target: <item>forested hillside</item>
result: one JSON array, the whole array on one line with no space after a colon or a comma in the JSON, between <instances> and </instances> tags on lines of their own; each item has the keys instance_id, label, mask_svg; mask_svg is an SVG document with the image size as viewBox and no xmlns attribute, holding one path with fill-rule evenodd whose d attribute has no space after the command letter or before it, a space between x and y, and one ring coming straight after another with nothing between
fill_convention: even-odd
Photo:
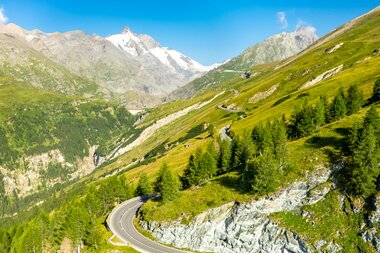
<instances>
[{"instance_id":1,"label":"forested hillside","mask_svg":"<svg viewBox=\"0 0 380 253\"><path fill-rule=\"evenodd\" d=\"M67 97L57 94L39 91L33 88L26 88L22 86L8 85L0 87L0 141L1 203L1 215L10 215L18 212L30 204L42 201L52 193L59 190L93 171L109 152L108 148L123 134L127 136L133 134L133 125L135 118L125 108L100 101L88 100L78 97Z\"/></svg>"}]
</instances>

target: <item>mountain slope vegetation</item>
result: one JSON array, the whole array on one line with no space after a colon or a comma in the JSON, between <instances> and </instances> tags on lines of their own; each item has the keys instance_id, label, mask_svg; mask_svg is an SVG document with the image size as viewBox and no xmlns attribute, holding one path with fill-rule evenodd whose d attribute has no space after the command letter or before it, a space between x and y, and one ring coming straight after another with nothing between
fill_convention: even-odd
<instances>
[{"instance_id":1,"label":"mountain slope vegetation","mask_svg":"<svg viewBox=\"0 0 380 253\"><path fill-rule=\"evenodd\" d=\"M121 136L134 133L133 126L135 119L125 108L99 101L86 99L79 97L68 97L53 93L43 92L33 88L29 88L17 85L2 85L0 89L0 119L2 123L0 127L0 143L1 199L2 203L1 210L2 215L10 215L18 212L24 208L43 200L52 192L57 191L86 175L91 173L105 155L110 144Z\"/></svg>"},{"instance_id":2,"label":"mountain slope vegetation","mask_svg":"<svg viewBox=\"0 0 380 253\"><path fill-rule=\"evenodd\" d=\"M335 185L323 199L315 204L304 206L298 212L289 211L272 214L271 219L277 222L281 228L293 231L311 245L322 240L337 243L343 252L376 252L376 240L379 230L378 223L366 220L378 211L373 199L379 199L374 179L378 179L378 160L372 160L364 154L379 154L379 142L378 121L374 120L380 111L380 106L377 97L380 74L380 26L380 8L372 12L349 23L347 27L340 28L318 41L309 48L294 57L278 62L252 67L251 72L261 72L248 79L238 77L222 83L189 100L172 102L152 110L148 116L136 125L137 132L170 113L202 101L208 101L217 94L222 94L205 106L189 113L161 128L144 142L132 150L105 163L92 174L73 186L64 188L64 192L49 197L40 205L20 213L11 218L2 218L5 229L1 233L1 247L13 252L42 251L41 247L48 251L55 251L66 243L72 248L78 247L84 252L110 251L112 247L106 241L110 234L106 232L104 224L107 214L117 202L131 197L136 194L135 189L145 189L139 179L152 183L156 182L161 167L165 164L165 171L171 170L171 177L183 178L183 189L179 193L176 182L174 192L160 185L156 190L176 193L162 199L150 200L143 208L141 215L147 222L152 220L170 222L178 219L185 224L204 211L233 201L246 202L271 194L312 173L320 166L326 167L340 165L341 169L330 178L327 184ZM224 143L216 144L221 131L227 126L233 140L231 149ZM367 168L371 169L370 177L361 177L362 173ZM275 139L269 132L278 133ZM216 168L210 161L219 162ZM321 252L326 249L322 247L315 250Z\"/></svg>"}]
</instances>

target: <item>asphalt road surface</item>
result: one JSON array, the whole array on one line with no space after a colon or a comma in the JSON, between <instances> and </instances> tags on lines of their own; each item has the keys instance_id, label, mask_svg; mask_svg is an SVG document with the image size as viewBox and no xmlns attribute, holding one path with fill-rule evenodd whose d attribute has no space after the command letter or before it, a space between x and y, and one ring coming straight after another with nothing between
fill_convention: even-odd
<instances>
[{"instance_id":1,"label":"asphalt road surface","mask_svg":"<svg viewBox=\"0 0 380 253\"><path fill-rule=\"evenodd\" d=\"M130 246L143 253L189 253L189 251L185 251L176 249L160 244L149 239L144 236L139 232L138 232L133 223L133 221L138 210L148 199L147 197L137 197L124 202L115 207L108 217L108 221L107 223L111 231L117 236L124 242Z\"/></svg>"},{"instance_id":2,"label":"asphalt road surface","mask_svg":"<svg viewBox=\"0 0 380 253\"><path fill-rule=\"evenodd\" d=\"M224 127L219 131L221 132L219 132L221 140L226 140L230 142L232 142L232 140L228 133L231 126L232 125L228 125Z\"/></svg>"}]
</instances>

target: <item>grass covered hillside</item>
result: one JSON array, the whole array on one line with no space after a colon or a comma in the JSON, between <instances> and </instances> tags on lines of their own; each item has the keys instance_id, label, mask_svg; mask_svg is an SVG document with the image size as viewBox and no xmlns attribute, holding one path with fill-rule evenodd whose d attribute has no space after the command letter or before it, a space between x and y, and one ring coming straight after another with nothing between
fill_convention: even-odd
<instances>
[{"instance_id":1,"label":"grass covered hillside","mask_svg":"<svg viewBox=\"0 0 380 253\"><path fill-rule=\"evenodd\" d=\"M79 95L90 97L100 96L99 87L95 82L87 78L76 75L69 71L64 67L46 57L37 51L31 48L31 46L14 34L4 33L0 33L0 50L1 54L0 59L0 85L9 84L18 84L50 91L60 92L64 94Z\"/></svg>"},{"instance_id":2,"label":"grass covered hillside","mask_svg":"<svg viewBox=\"0 0 380 253\"><path fill-rule=\"evenodd\" d=\"M258 74L248 79L235 78L209 89L192 99L167 103L151 110L141 122L132 128L133 117L122 109L108 104L34 91L31 97L28 89L12 86L0 86L0 94L4 94L0 102L3 137L1 159L5 159L0 171L25 170L23 166L30 156L57 149L65 159L66 166L89 154L92 146L96 146L99 153L108 154L115 147L110 143L125 145L159 120L176 112L202 102L211 102L178 118L158 129L146 140L129 151L103 164L93 173L83 177L80 182L48 197L37 207L3 221L5 229L0 232L0 247L15 252L41 251L54 252L58 250L79 248L83 252L123 252L106 241L111 235L104 226L109 213L118 202L138 195L159 192L161 197L149 201L142 207L140 218L150 221L170 222L179 219L181 224L190 224L195 216L209 209L234 201L242 203L269 196L299 180L303 180L321 167L339 166L329 180L319 187L329 187L329 192L320 202L302 206L300 210L272 213L270 218L281 227L294 232L310 246L322 241L337 243L343 252L376 252L376 244L362 238L367 233L378 239L378 224L367 220L375 211L374 199L378 198L380 139L379 122L380 98L380 8L352 21L329 34L298 55L280 62L255 66L251 71ZM57 167L49 168L40 174L55 175ZM14 127L19 127L20 138L15 138ZM326 252L326 243L315 250ZM225 127L230 125L228 136L224 136ZM60 166L58 157L53 163ZM27 129L33 129L33 134L29 135ZM8 191L5 184L0 190ZM7 200L16 198L8 194Z\"/></svg>"},{"instance_id":3,"label":"grass covered hillside","mask_svg":"<svg viewBox=\"0 0 380 253\"><path fill-rule=\"evenodd\" d=\"M142 214L146 220L172 220L180 218L185 222L208 208L219 206L230 201L245 201L283 187L313 171L318 164L330 165L346 160L356 159L349 154L347 138L357 122L361 122L368 110L374 91L374 86L380 76L379 39L379 31L380 15L378 10L354 21L322 39L323 43L319 43L294 58L275 64L255 67L253 71L260 69L261 74L247 80L235 79L221 85L224 89L235 89L240 93L225 101L225 105L239 113L224 113L224 124L232 124L231 129L236 139L240 136L244 140L250 135L253 128L263 122L284 118L287 125L293 125L298 111L305 111L304 104L312 105L315 111L322 96L326 98L327 110L333 110L341 89L345 98L350 97L349 88L355 86L363 94L364 108L349 116L347 111L341 116L328 120L325 124L295 138L288 129L287 160L286 173L281 175L281 181L274 188L268 187L269 191L262 191L264 185L259 186L258 190L248 191L241 187L241 172L235 171L208 179L198 186L184 190L174 200L165 202L151 201L143 207ZM320 240L327 240L335 232L347 230L349 234L339 239L345 250L354 252L357 245L362 249L373 250L372 246L368 246L361 238L356 226L349 225L351 219L362 223L363 217L350 213L346 219L334 211L337 207L330 206L332 197L343 192L347 201L353 205L358 197L370 205L374 191L369 193L350 191L358 182L354 180L350 185L345 184L339 189L332 192L326 200L315 206L323 212L316 213L315 220L321 222L319 215L323 215L327 219L336 220L343 219L341 224L328 233L331 227L324 223L317 227L319 233L313 233L314 227L304 224L300 215L294 214L278 214L275 219L283 226L299 232L310 239L310 243ZM174 161L176 157L182 157L178 150L172 150L153 165L147 165L140 170L149 174L159 168L164 161L172 165L173 172L183 174ZM205 150L208 142L206 139L207 135L199 135L198 139L193 141ZM333 69L342 65L341 70L326 78L318 78ZM321 80L306 88L305 84L314 80ZM364 216L370 213L372 209L361 209ZM187 171L192 162L188 161L182 168ZM253 140L253 150L257 149L257 141ZM379 106L376 102L374 106L379 113ZM266 181L275 179L267 175ZM223 126L216 123L216 130ZM194 148L191 154L197 156ZM256 180L253 186L260 182ZM379 149L374 153L378 155ZM368 185L362 187L366 190ZM243 119L238 115L244 115ZM375 131L377 138L379 133ZM345 177L351 177L345 173Z\"/></svg>"}]
</instances>

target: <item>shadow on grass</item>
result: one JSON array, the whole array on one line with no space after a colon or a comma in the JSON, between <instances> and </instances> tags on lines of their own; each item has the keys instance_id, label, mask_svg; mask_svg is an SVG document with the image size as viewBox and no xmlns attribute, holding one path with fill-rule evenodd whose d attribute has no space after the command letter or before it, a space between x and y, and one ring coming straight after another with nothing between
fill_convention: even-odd
<instances>
[{"instance_id":1,"label":"shadow on grass","mask_svg":"<svg viewBox=\"0 0 380 253\"><path fill-rule=\"evenodd\" d=\"M310 146L314 148L320 148L329 146L338 149L340 149L342 145L342 138L332 137L313 136L309 139L308 139L306 143Z\"/></svg>"},{"instance_id":2,"label":"shadow on grass","mask_svg":"<svg viewBox=\"0 0 380 253\"><path fill-rule=\"evenodd\" d=\"M241 194L247 193L247 192L243 185L240 177L238 176L227 175L216 179L214 180L225 187L232 189Z\"/></svg>"},{"instance_id":3,"label":"shadow on grass","mask_svg":"<svg viewBox=\"0 0 380 253\"><path fill-rule=\"evenodd\" d=\"M348 147L348 140L350 132L350 128L337 128L333 130L339 135L335 136L318 136L320 135L313 136L306 141L307 145L309 145L314 148L331 147L336 148L334 149L342 151L345 153L349 152Z\"/></svg>"},{"instance_id":4,"label":"shadow on grass","mask_svg":"<svg viewBox=\"0 0 380 253\"><path fill-rule=\"evenodd\" d=\"M274 107L282 103L291 98L291 95L287 95L287 96L281 98L276 101L272 106L273 107Z\"/></svg>"},{"instance_id":5,"label":"shadow on grass","mask_svg":"<svg viewBox=\"0 0 380 253\"><path fill-rule=\"evenodd\" d=\"M334 130L334 131L344 137L348 137L350 133L350 128L337 128L335 129Z\"/></svg>"}]
</instances>

